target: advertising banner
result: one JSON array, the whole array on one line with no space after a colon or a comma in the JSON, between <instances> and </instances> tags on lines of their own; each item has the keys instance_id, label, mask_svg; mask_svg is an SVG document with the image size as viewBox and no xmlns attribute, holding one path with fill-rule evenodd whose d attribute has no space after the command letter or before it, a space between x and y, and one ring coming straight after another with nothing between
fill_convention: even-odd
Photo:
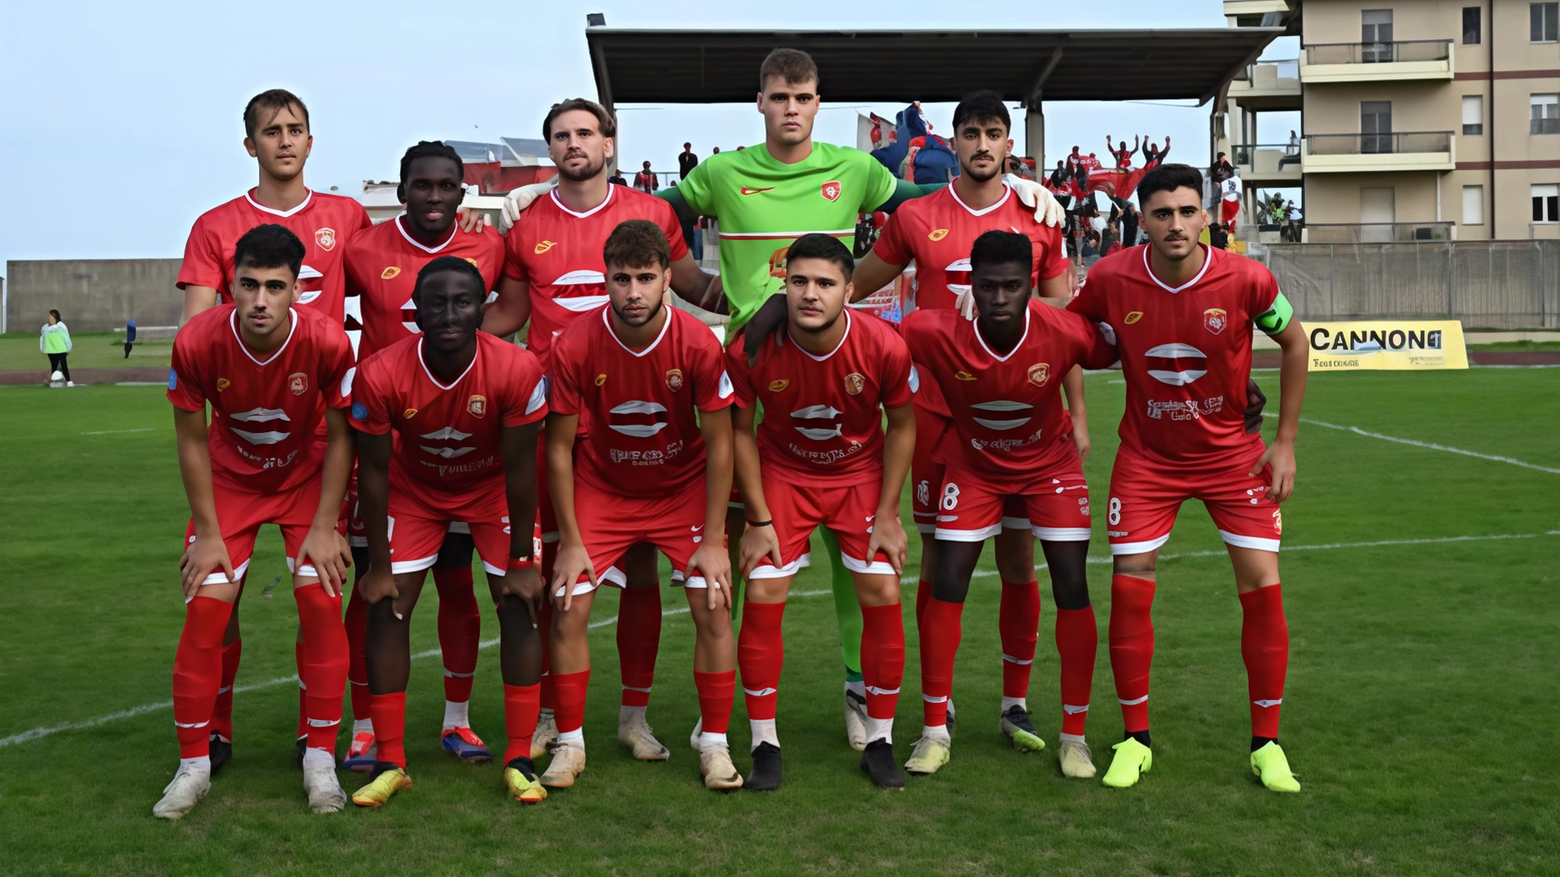
<instances>
[{"instance_id":1,"label":"advertising banner","mask_svg":"<svg viewBox=\"0 0 1560 877\"><path fill-rule=\"evenodd\" d=\"M1468 363L1461 321L1387 321L1304 322L1310 346L1309 371L1365 370L1467 369Z\"/></svg>"}]
</instances>

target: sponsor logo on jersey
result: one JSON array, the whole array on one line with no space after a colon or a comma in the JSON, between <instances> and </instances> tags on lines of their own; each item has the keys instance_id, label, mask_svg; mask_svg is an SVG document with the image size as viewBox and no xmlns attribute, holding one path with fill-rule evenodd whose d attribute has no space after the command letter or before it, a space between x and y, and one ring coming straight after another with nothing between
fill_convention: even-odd
<instances>
[{"instance_id":1,"label":"sponsor logo on jersey","mask_svg":"<svg viewBox=\"0 0 1560 877\"><path fill-rule=\"evenodd\" d=\"M826 441L832 438L843 435L843 423L835 421L845 412L828 405L812 405L790 412L793 420L809 421L814 420L828 421L831 425L827 427L798 426L793 427L805 437L815 441Z\"/></svg>"},{"instance_id":2,"label":"sponsor logo on jersey","mask_svg":"<svg viewBox=\"0 0 1560 877\"><path fill-rule=\"evenodd\" d=\"M1178 387L1188 385L1206 374L1206 354L1191 345L1180 343L1168 343L1150 348L1146 353L1149 376L1165 384Z\"/></svg>"},{"instance_id":3,"label":"sponsor logo on jersey","mask_svg":"<svg viewBox=\"0 0 1560 877\"><path fill-rule=\"evenodd\" d=\"M944 228L940 228L932 231L928 234L928 239L934 242L940 241L948 235L950 229Z\"/></svg>"},{"instance_id":4,"label":"sponsor logo on jersey","mask_svg":"<svg viewBox=\"0 0 1560 877\"><path fill-rule=\"evenodd\" d=\"M865 384L865 379L860 373L851 373L846 376L844 381L847 392L851 395L858 395L863 391Z\"/></svg>"},{"instance_id":5,"label":"sponsor logo on jersey","mask_svg":"<svg viewBox=\"0 0 1560 877\"><path fill-rule=\"evenodd\" d=\"M1205 328L1211 333L1216 335L1222 332L1228 321L1227 312L1220 308L1209 308L1204 311L1203 320Z\"/></svg>"},{"instance_id":6,"label":"sponsor logo on jersey","mask_svg":"<svg viewBox=\"0 0 1560 877\"><path fill-rule=\"evenodd\" d=\"M1037 386L1044 386L1047 382L1049 378L1049 363L1038 363L1031 366L1028 370L1028 380L1033 384Z\"/></svg>"},{"instance_id":7,"label":"sponsor logo on jersey","mask_svg":"<svg viewBox=\"0 0 1560 877\"><path fill-rule=\"evenodd\" d=\"M773 190L774 187L754 187L742 186L739 190L741 195L745 196L749 196Z\"/></svg>"},{"instance_id":8,"label":"sponsor logo on jersey","mask_svg":"<svg viewBox=\"0 0 1560 877\"><path fill-rule=\"evenodd\" d=\"M674 392L680 391L684 384L684 377L683 373L680 369L674 368L667 371L665 375L665 380L668 387Z\"/></svg>"},{"instance_id":9,"label":"sponsor logo on jersey","mask_svg":"<svg viewBox=\"0 0 1560 877\"><path fill-rule=\"evenodd\" d=\"M965 371L961 370L955 373L956 379L963 381L975 381L977 377Z\"/></svg>"},{"instance_id":10,"label":"sponsor logo on jersey","mask_svg":"<svg viewBox=\"0 0 1560 877\"><path fill-rule=\"evenodd\" d=\"M632 400L610 408L608 426L617 433L635 438L650 438L670 425L666 407L657 403L640 400Z\"/></svg>"},{"instance_id":11,"label":"sponsor logo on jersey","mask_svg":"<svg viewBox=\"0 0 1560 877\"><path fill-rule=\"evenodd\" d=\"M599 387L604 385L607 380L607 375L603 373L597 375L594 380L595 386Z\"/></svg>"},{"instance_id":12,"label":"sponsor logo on jersey","mask_svg":"<svg viewBox=\"0 0 1560 877\"><path fill-rule=\"evenodd\" d=\"M299 294L298 304L305 305L311 304L323 295L323 273L307 264L303 264L300 268L297 279L298 280Z\"/></svg>"},{"instance_id":13,"label":"sponsor logo on jersey","mask_svg":"<svg viewBox=\"0 0 1560 877\"><path fill-rule=\"evenodd\" d=\"M328 227L323 227L316 230L314 237L317 244L320 248L326 251L332 251L337 241L336 231L332 228Z\"/></svg>"},{"instance_id":14,"label":"sponsor logo on jersey","mask_svg":"<svg viewBox=\"0 0 1560 877\"><path fill-rule=\"evenodd\" d=\"M216 383L216 386L219 393L231 386L231 382L225 378L219 378Z\"/></svg>"},{"instance_id":15,"label":"sponsor logo on jersey","mask_svg":"<svg viewBox=\"0 0 1560 877\"><path fill-rule=\"evenodd\" d=\"M545 254L557 244L549 240L543 240L535 245L533 250L534 254L539 255Z\"/></svg>"},{"instance_id":16,"label":"sponsor logo on jersey","mask_svg":"<svg viewBox=\"0 0 1560 877\"><path fill-rule=\"evenodd\" d=\"M1144 315L1142 311L1131 311L1126 316L1123 322L1127 325L1131 325L1141 320Z\"/></svg>"},{"instance_id":17,"label":"sponsor logo on jersey","mask_svg":"<svg viewBox=\"0 0 1560 877\"><path fill-rule=\"evenodd\" d=\"M949 264L945 269L945 283L949 290L957 295L963 293L970 292L972 287L972 265L968 257L957 260Z\"/></svg>"},{"instance_id":18,"label":"sponsor logo on jersey","mask_svg":"<svg viewBox=\"0 0 1560 877\"><path fill-rule=\"evenodd\" d=\"M454 459L476 450L474 446L441 446L419 445L420 449L432 455L447 459ZM472 436L472 434L463 432L450 427L445 428L419 436L424 440L437 441L462 441ZM476 399L482 397L472 397Z\"/></svg>"},{"instance_id":19,"label":"sponsor logo on jersey","mask_svg":"<svg viewBox=\"0 0 1560 877\"><path fill-rule=\"evenodd\" d=\"M409 297L400 307L400 315L403 328L407 331L413 334L421 334L420 326L416 323L417 310L415 302Z\"/></svg>"},{"instance_id":20,"label":"sponsor logo on jersey","mask_svg":"<svg viewBox=\"0 0 1560 877\"><path fill-rule=\"evenodd\" d=\"M992 400L994 401L971 404L971 408L981 412L1018 414L1017 413L1030 411L1034 408L1030 404L1009 400ZM1021 417L1015 416L1003 419L994 419L977 416L971 417L975 422L985 428L997 431L1004 431L1021 427L1033 418L1026 414Z\"/></svg>"},{"instance_id":21,"label":"sponsor logo on jersey","mask_svg":"<svg viewBox=\"0 0 1560 877\"><path fill-rule=\"evenodd\" d=\"M481 418L485 415L486 407L486 400L485 396L479 395L471 395L468 400L468 411L473 417Z\"/></svg>"},{"instance_id":22,"label":"sponsor logo on jersey","mask_svg":"<svg viewBox=\"0 0 1560 877\"><path fill-rule=\"evenodd\" d=\"M246 411L230 413L228 416L231 420L246 423L265 424L274 421L290 422L290 419L282 409L257 408ZM291 432L276 430L248 431L230 427L232 433L254 445L267 445L276 444L289 438Z\"/></svg>"},{"instance_id":23,"label":"sponsor logo on jersey","mask_svg":"<svg viewBox=\"0 0 1560 877\"><path fill-rule=\"evenodd\" d=\"M403 413L403 419L411 419L418 413L418 409L414 408L406 408Z\"/></svg>"},{"instance_id":24,"label":"sponsor logo on jersey","mask_svg":"<svg viewBox=\"0 0 1560 877\"><path fill-rule=\"evenodd\" d=\"M307 373L300 372L289 375L288 384L290 391L295 395L301 395L307 391L309 385Z\"/></svg>"},{"instance_id":25,"label":"sponsor logo on jersey","mask_svg":"<svg viewBox=\"0 0 1560 877\"><path fill-rule=\"evenodd\" d=\"M790 383L788 379L778 379L770 382L768 386L768 391L777 393L782 391L788 387Z\"/></svg>"},{"instance_id":26,"label":"sponsor logo on jersey","mask_svg":"<svg viewBox=\"0 0 1560 877\"><path fill-rule=\"evenodd\" d=\"M837 201L841 194L842 190L840 182L836 180L823 183L820 190L821 196L826 200L832 202Z\"/></svg>"},{"instance_id":27,"label":"sponsor logo on jersey","mask_svg":"<svg viewBox=\"0 0 1560 877\"><path fill-rule=\"evenodd\" d=\"M397 266L386 266L380 275L382 280L392 280L400 274L402 269Z\"/></svg>"}]
</instances>

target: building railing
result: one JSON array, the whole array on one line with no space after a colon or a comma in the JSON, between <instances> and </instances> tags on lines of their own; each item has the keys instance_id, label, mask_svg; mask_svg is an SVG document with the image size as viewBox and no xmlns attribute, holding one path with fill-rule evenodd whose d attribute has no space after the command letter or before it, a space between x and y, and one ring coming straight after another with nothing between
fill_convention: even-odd
<instances>
[{"instance_id":1,"label":"building railing","mask_svg":"<svg viewBox=\"0 0 1560 877\"><path fill-rule=\"evenodd\" d=\"M1298 144L1279 143L1281 144L1235 144L1231 146L1231 160L1234 165L1250 169L1255 167L1257 151L1270 151L1278 153L1277 168L1280 172L1287 170L1299 171L1301 162L1300 148ZM1294 165L1290 169L1285 165Z\"/></svg>"},{"instance_id":2,"label":"building railing","mask_svg":"<svg viewBox=\"0 0 1560 877\"><path fill-rule=\"evenodd\" d=\"M1535 135L1560 134L1560 117L1541 117L1530 118L1530 134Z\"/></svg>"},{"instance_id":3,"label":"building railing","mask_svg":"<svg viewBox=\"0 0 1560 877\"><path fill-rule=\"evenodd\" d=\"M1404 153L1450 153L1452 132L1448 131L1431 132L1402 132L1371 134L1305 134L1307 154L1314 156L1329 155L1385 154Z\"/></svg>"},{"instance_id":4,"label":"building railing","mask_svg":"<svg viewBox=\"0 0 1560 877\"><path fill-rule=\"evenodd\" d=\"M1307 65L1325 65L1440 61L1447 61L1451 56L1452 40L1448 39L1407 41L1312 44L1304 47Z\"/></svg>"},{"instance_id":5,"label":"building railing","mask_svg":"<svg viewBox=\"0 0 1560 877\"><path fill-rule=\"evenodd\" d=\"M1397 242L1432 242L1453 240L1453 222L1440 222L1341 223L1306 223L1308 243L1374 243Z\"/></svg>"},{"instance_id":6,"label":"building railing","mask_svg":"<svg viewBox=\"0 0 1560 877\"><path fill-rule=\"evenodd\" d=\"M1255 85L1258 76L1256 68L1274 68L1274 79L1279 80L1286 79L1299 80L1299 58L1295 59L1269 60L1259 61L1249 65L1236 74L1233 81L1242 82Z\"/></svg>"}]
</instances>

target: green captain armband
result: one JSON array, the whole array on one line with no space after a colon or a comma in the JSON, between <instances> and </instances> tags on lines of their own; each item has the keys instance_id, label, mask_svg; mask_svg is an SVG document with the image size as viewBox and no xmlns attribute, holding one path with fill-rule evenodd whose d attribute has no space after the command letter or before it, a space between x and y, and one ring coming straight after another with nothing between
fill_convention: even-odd
<instances>
[{"instance_id":1,"label":"green captain armband","mask_svg":"<svg viewBox=\"0 0 1560 877\"><path fill-rule=\"evenodd\" d=\"M1283 332L1293 319L1293 310L1291 305L1283 294L1279 292L1271 307L1265 312L1254 318L1255 325L1270 336L1275 336Z\"/></svg>"}]
</instances>

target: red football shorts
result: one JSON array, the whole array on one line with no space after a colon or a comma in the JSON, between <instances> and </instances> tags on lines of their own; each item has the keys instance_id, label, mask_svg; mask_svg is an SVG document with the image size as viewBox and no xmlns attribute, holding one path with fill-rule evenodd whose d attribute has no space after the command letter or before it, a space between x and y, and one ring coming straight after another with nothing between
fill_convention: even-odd
<instances>
[{"instance_id":1,"label":"red football shorts","mask_svg":"<svg viewBox=\"0 0 1560 877\"><path fill-rule=\"evenodd\" d=\"M912 508L916 529L923 535L933 534L937 528L939 490L946 480L947 461L958 456L957 433L948 419L917 404L914 408L916 423L916 444L911 466ZM1027 529L1031 527L1021 496L1007 496L1002 505L1001 526L1012 529Z\"/></svg>"},{"instance_id":2,"label":"red football shorts","mask_svg":"<svg viewBox=\"0 0 1560 877\"><path fill-rule=\"evenodd\" d=\"M1213 469L1193 470L1156 463L1123 447L1118 451L1112 472L1107 513L1107 529L1113 555L1130 555L1156 550L1167 542L1182 502L1191 499L1202 500L1225 543L1238 547L1279 552L1282 523L1279 505L1268 496L1272 473L1266 469L1256 477L1247 475L1256 457L1245 455L1238 465Z\"/></svg>"},{"instance_id":3,"label":"red football shorts","mask_svg":"<svg viewBox=\"0 0 1560 877\"><path fill-rule=\"evenodd\" d=\"M388 506L392 574L419 572L431 568L437 560L446 535L456 523L465 524L486 571L495 576L505 576L508 567L511 526L504 479L497 477L481 492L438 494L426 487L402 487L407 479L393 479Z\"/></svg>"},{"instance_id":4,"label":"red football shorts","mask_svg":"<svg viewBox=\"0 0 1560 877\"><path fill-rule=\"evenodd\" d=\"M277 524L282 532L288 567L292 572L298 552L313 522L320 500L321 480L317 477L287 492L257 494L226 487L219 483L212 486L218 524L237 581L245 575L261 524ZM227 584L226 574L218 568L203 581L203 585ZM313 564L305 563L297 573L302 576L318 576ZM191 518L186 531L186 547L195 540L194 522Z\"/></svg>"},{"instance_id":5,"label":"red football shorts","mask_svg":"<svg viewBox=\"0 0 1560 877\"><path fill-rule=\"evenodd\" d=\"M783 564L777 568L766 558L747 574L750 579L781 578L795 575L800 568L809 564L809 540L813 530L822 525L836 535L844 566L853 572L870 574L897 575L886 557L867 559L872 525L882 488L880 480L837 487L821 487L795 484L782 472L763 472L763 490L779 543Z\"/></svg>"},{"instance_id":6,"label":"red football shorts","mask_svg":"<svg viewBox=\"0 0 1560 877\"><path fill-rule=\"evenodd\" d=\"M681 492L654 498L626 497L604 491L577 479L575 483L575 504L577 525L600 584L626 588L626 573L621 564L628 549L639 542L649 543L668 558L672 566L674 582L689 588L707 588L707 582L698 573L684 581L681 575L705 537L705 489L702 481ZM587 593L594 589L583 575L574 586L574 594ZM724 534L717 533L712 536L718 539Z\"/></svg>"},{"instance_id":7,"label":"red football shorts","mask_svg":"<svg viewBox=\"0 0 1560 877\"><path fill-rule=\"evenodd\" d=\"M1075 456L1067 467L1039 473L1029 477L1005 481L999 484L956 463L949 466L940 494L935 534L938 541L979 542L996 535L1005 526L1027 526L1036 538L1047 541L1088 541L1091 521L1088 488L1078 461ZM1012 515L1015 505L1018 515Z\"/></svg>"},{"instance_id":8,"label":"red football shorts","mask_svg":"<svg viewBox=\"0 0 1560 877\"><path fill-rule=\"evenodd\" d=\"M367 549L366 528L361 516L356 467L354 465L343 507L343 516L338 522L338 530L348 537L350 548ZM448 533L470 534L470 530L464 522L455 522L450 524ZM466 563L469 567L470 553L468 549L465 553ZM544 478L539 480L539 493L543 486Z\"/></svg>"}]
</instances>

